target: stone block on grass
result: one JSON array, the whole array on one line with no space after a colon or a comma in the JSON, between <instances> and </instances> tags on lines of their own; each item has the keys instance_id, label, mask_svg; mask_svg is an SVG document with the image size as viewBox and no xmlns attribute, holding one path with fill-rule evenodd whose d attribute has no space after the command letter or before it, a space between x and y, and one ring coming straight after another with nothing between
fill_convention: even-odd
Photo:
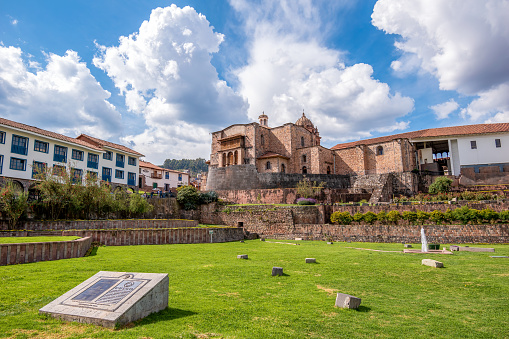
<instances>
[{"instance_id":1,"label":"stone block on grass","mask_svg":"<svg viewBox=\"0 0 509 339\"><path fill-rule=\"evenodd\" d=\"M412 248L412 245L410 244L404 244L404 248Z\"/></svg>"},{"instance_id":2,"label":"stone block on grass","mask_svg":"<svg viewBox=\"0 0 509 339\"><path fill-rule=\"evenodd\" d=\"M314 258L306 258L305 261L307 263L316 263L316 259Z\"/></svg>"},{"instance_id":3,"label":"stone block on grass","mask_svg":"<svg viewBox=\"0 0 509 339\"><path fill-rule=\"evenodd\" d=\"M333 242L327 242L328 245L333 245Z\"/></svg>"},{"instance_id":4,"label":"stone block on grass","mask_svg":"<svg viewBox=\"0 0 509 339\"><path fill-rule=\"evenodd\" d=\"M444 267L443 263L432 259L423 259L422 261L422 265L424 265L437 268L442 268Z\"/></svg>"},{"instance_id":5,"label":"stone block on grass","mask_svg":"<svg viewBox=\"0 0 509 339\"><path fill-rule=\"evenodd\" d=\"M237 258L240 259L248 259L248 255L244 254L242 255L237 255Z\"/></svg>"},{"instance_id":6,"label":"stone block on grass","mask_svg":"<svg viewBox=\"0 0 509 339\"><path fill-rule=\"evenodd\" d=\"M357 297L350 295L342 293L337 293L337 297L335 303L335 307L347 308L352 309L358 309L361 303L361 299Z\"/></svg>"},{"instance_id":7,"label":"stone block on grass","mask_svg":"<svg viewBox=\"0 0 509 339\"><path fill-rule=\"evenodd\" d=\"M272 276L282 276L283 274L283 268L281 267L273 267L272 270Z\"/></svg>"}]
</instances>

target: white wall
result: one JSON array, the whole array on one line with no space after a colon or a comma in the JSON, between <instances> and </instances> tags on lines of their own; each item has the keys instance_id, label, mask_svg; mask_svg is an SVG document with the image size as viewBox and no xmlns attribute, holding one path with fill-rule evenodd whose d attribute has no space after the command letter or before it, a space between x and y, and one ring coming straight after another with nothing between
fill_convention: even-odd
<instances>
[{"instance_id":1,"label":"white wall","mask_svg":"<svg viewBox=\"0 0 509 339\"><path fill-rule=\"evenodd\" d=\"M501 134L481 135L476 135L464 137L457 137L459 156L460 165L474 165L481 164L504 163L509 163L509 133L499 133ZM495 139L501 139L501 147L496 149L495 145ZM476 141L477 145L477 149L471 149L471 145L470 141Z\"/></svg>"}]
</instances>

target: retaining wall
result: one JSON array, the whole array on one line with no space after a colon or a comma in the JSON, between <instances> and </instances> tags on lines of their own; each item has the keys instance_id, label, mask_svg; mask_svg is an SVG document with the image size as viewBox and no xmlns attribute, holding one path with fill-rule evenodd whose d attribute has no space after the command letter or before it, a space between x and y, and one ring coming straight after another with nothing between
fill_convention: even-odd
<instances>
[{"instance_id":1,"label":"retaining wall","mask_svg":"<svg viewBox=\"0 0 509 339\"><path fill-rule=\"evenodd\" d=\"M0 266L16 264L55 260L72 258L83 257L91 246L92 241L92 237L85 237L80 239L71 241L48 242L28 243L0 244Z\"/></svg>"},{"instance_id":2,"label":"retaining wall","mask_svg":"<svg viewBox=\"0 0 509 339\"><path fill-rule=\"evenodd\" d=\"M73 230L96 229L126 229L149 228L179 228L194 227L198 226L198 220L168 219L116 219L114 220L73 220L51 221L29 221L19 222L17 228L19 230L30 230L34 231L39 230ZM8 230L8 226L7 222L2 222L0 225L0 230Z\"/></svg>"}]
</instances>

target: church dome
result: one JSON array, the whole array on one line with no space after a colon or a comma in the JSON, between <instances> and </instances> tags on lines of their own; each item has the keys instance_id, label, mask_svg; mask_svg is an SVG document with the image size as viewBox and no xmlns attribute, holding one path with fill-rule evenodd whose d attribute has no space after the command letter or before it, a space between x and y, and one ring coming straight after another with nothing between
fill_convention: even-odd
<instances>
[{"instance_id":1,"label":"church dome","mask_svg":"<svg viewBox=\"0 0 509 339\"><path fill-rule=\"evenodd\" d=\"M297 120L296 125L301 126L305 128L314 128L314 126L312 122L305 116L304 111L302 114L302 117Z\"/></svg>"}]
</instances>

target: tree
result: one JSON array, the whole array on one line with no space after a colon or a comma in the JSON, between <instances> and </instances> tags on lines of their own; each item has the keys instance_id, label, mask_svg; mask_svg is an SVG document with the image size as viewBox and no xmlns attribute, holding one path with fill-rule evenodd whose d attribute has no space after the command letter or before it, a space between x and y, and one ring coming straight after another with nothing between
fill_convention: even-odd
<instances>
[{"instance_id":1,"label":"tree","mask_svg":"<svg viewBox=\"0 0 509 339\"><path fill-rule=\"evenodd\" d=\"M324 182L317 184L315 180L315 182L311 182L308 177L304 177L301 181L298 182L297 187L297 194L304 198L310 198L314 197L320 193L323 188L325 184Z\"/></svg>"},{"instance_id":2,"label":"tree","mask_svg":"<svg viewBox=\"0 0 509 339\"><path fill-rule=\"evenodd\" d=\"M185 210L190 210L195 209L200 202L200 194L194 186L191 185L181 186L181 187L177 188L177 201L183 206Z\"/></svg>"},{"instance_id":3,"label":"tree","mask_svg":"<svg viewBox=\"0 0 509 339\"><path fill-rule=\"evenodd\" d=\"M14 229L15 226L20 218L25 214L27 209L29 205L28 200L28 194L15 185L12 181L8 180L6 184L0 191L0 204L1 210L9 219L9 229Z\"/></svg>"},{"instance_id":4,"label":"tree","mask_svg":"<svg viewBox=\"0 0 509 339\"><path fill-rule=\"evenodd\" d=\"M430 194L445 193L449 192L451 188L451 185L453 181L452 179L445 177L441 176L443 177L437 177L433 183L429 186L429 191L428 191Z\"/></svg>"}]
</instances>

